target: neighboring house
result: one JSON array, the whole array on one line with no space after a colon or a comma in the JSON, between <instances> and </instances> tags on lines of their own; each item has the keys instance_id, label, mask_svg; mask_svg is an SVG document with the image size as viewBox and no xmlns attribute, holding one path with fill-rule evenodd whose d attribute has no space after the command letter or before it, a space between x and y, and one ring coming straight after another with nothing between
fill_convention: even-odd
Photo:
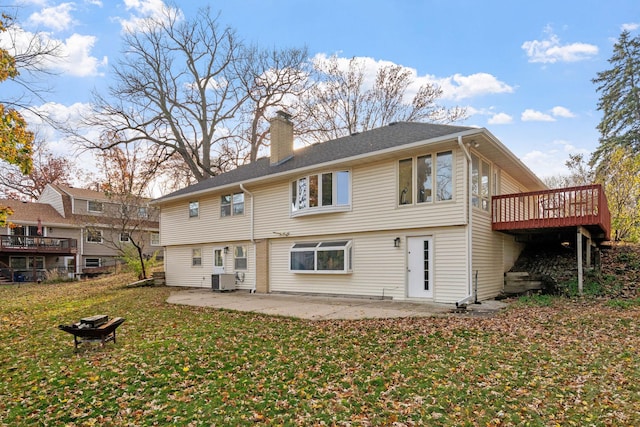
<instances>
[{"instance_id":1,"label":"neighboring house","mask_svg":"<svg viewBox=\"0 0 640 427\"><path fill-rule=\"evenodd\" d=\"M159 242L158 209L148 206L148 199L133 202L117 201L98 191L48 184L37 202L24 202L13 200L0 200L1 205L10 207L14 212L9 218L10 224L0 234L0 275L7 281L26 281L43 280L48 272L55 270L71 277L80 273L91 274L113 268L120 255L114 246L125 245L132 237L144 242L144 252L148 257L161 250Z\"/></svg>"},{"instance_id":2,"label":"neighboring house","mask_svg":"<svg viewBox=\"0 0 640 427\"><path fill-rule=\"evenodd\" d=\"M265 158L154 200L153 204L160 207L160 233L165 252L166 283L171 286L211 287L214 273L233 274L238 289L267 292L360 296L449 303L491 298L502 292L505 272L514 264L529 234L541 231L529 221L559 215L559 211L541 210L552 201L582 199L597 206L583 206L590 214L606 212L606 201L599 186L571 190L561 197L551 190L486 129L418 123L400 123L293 150L293 128L286 113L279 113L271 122L271 158ZM579 224L553 223L555 233L571 232L575 239L577 230L595 240L607 238L607 224L598 214Z\"/></svg>"}]
</instances>

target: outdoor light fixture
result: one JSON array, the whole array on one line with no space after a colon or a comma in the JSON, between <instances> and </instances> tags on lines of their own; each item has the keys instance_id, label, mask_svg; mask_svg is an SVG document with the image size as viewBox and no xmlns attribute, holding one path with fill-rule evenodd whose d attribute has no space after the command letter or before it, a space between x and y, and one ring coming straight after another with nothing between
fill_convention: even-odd
<instances>
[{"instance_id":1,"label":"outdoor light fixture","mask_svg":"<svg viewBox=\"0 0 640 427\"><path fill-rule=\"evenodd\" d=\"M228 254L229 252L229 247L227 246L225 246L224 249L223 248L225 254Z\"/></svg>"},{"instance_id":2,"label":"outdoor light fixture","mask_svg":"<svg viewBox=\"0 0 640 427\"><path fill-rule=\"evenodd\" d=\"M398 248L399 246L400 248L400 241L401 241L400 237L396 237L394 240L394 247Z\"/></svg>"}]
</instances>

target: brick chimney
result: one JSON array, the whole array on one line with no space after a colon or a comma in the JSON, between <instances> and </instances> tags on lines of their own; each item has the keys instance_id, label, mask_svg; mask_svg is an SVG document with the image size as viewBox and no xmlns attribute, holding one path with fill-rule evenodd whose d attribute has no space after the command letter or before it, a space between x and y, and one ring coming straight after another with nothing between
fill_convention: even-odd
<instances>
[{"instance_id":1,"label":"brick chimney","mask_svg":"<svg viewBox=\"0 0 640 427\"><path fill-rule=\"evenodd\" d=\"M270 151L270 162L271 166L283 163L293 157L293 123L290 121L291 115L283 111L278 111L275 116L270 121L271 146Z\"/></svg>"}]
</instances>

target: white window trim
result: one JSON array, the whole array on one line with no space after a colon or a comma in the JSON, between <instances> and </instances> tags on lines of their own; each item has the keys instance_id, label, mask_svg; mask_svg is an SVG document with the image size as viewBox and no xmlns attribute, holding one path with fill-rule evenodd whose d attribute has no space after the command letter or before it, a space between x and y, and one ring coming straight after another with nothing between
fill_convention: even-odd
<instances>
[{"instance_id":1,"label":"white window trim","mask_svg":"<svg viewBox=\"0 0 640 427\"><path fill-rule=\"evenodd\" d=\"M320 172L298 177L294 180L289 182L289 204L290 216L294 217L327 213L348 212L352 210L352 204L353 190L352 183L353 181L351 169L339 169ZM293 209L291 201L293 197L292 184L296 182L296 188L298 188L298 182L302 179L307 179L307 204L309 203L308 196L310 176L318 176L319 202L318 206ZM329 173L333 174L332 183L332 196L336 204L332 204L327 206L322 206L321 202L322 198L322 194L320 190L322 187L322 175ZM348 199L347 204L337 205L338 191L338 183L337 174L340 172L348 172L348 180L347 184L348 190Z\"/></svg>"},{"instance_id":2,"label":"white window trim","mask_svg":"<svg viewBox=\"0 0 640 427\"><path fill-rule=\"evenodd\" d=\"M97 200L88 200L87 203L87 211L90 212L95 212L100 213L104 212L104 203ZM99 210L91 209L91 204L93 203L97 204L101 207L100 208Z\"/></svg>"},{"instance_id":3,"label":"white window trim","mask_svg":"<svg viewBox=\"0 0 640 427\"><path fill-rule=\"evenodd\" d=\"M151 232L150 235L150 245L153 246L160 246L160 233L158 232ZM157 236L157 240L153 238Z\"/></svg>"},{"instance_id":4,"label":"white window trim","mask_svg":"<svg viewBox=\"0 0 640 427\"><path fill-rule=\"evenodd\" d=\"M403 208L421 206L429 206L456 202L456 165L457 157L456 150L451 149L434 152L423 153L415 156L401 158L396 161L396 192L399 188L400 166L400 161L411 159L412 189L412 202L404 204L400 203L400 196L396 193L396 208ZM452 195L451 199L437 200L437 158L438 154L448 153L451 152L452 158L452 176L451 181ZM417 161L418 157L423 157L431 154L432 168L432 201L418 202Z\"/></svg>"},{"instance_id":5,"label":"white window trim","mask_svg":"<svg viewBox=\"0 0 640 427\"><path fill-rule=\"evenodd\" d=\"M337 239L330 241L296 242L290 247L288 265L290 273L301 274L351 274L353 271L353 244L352 240L343 240ZM330 250L340 250L344 251L344 268L340 270L318 270L318 252L326 251ZM310 252L314 251L314 270L297 270L291 268L291 263L292 253L297 252ZM344 241L344 245L328 245L331 243L338 243ZM300 245L304 247L295 248L297 245Z\"/></svg>"},{"instance_id":6,"label":"white window trim","mask_svg":"<svg viewBox=\"0 0 640 427\"><path fill-rule=\"evenodd\" d=\"M220 196L220 218L225 218L237 216L244 216L246 207L246 198L244 192L237 192L235 193L230 193L224 194ZM242 194L243 198L242 204L243 209L241 214L236 214L235 211L234 206L241 203L234 203L234 196ZM222 215L222 206L229 206L230 211L229 215ZM229 203L223 205L222 200L226 196L230 197Z\"/></svg>"},{"instance_id":7,"label":"white window trim","mask_svg":"<svg viewBox=\"0 0 640 427\"><path fill-rule=\"evenodd\" d=\"M199 268L203 267L203 253L202 248L192 248L192 252L191 257L192 262L191 267L195 267ZM199 257L195 257L194 254L195 249L200 251L200 255ZM195 264L194 261L196 259L200 259L200 260L199 264Z\"/></svg>"},{"instance_id":8,"label":"white window trim","mask_svg":"<svg viewBox=\"0 0 640 427\"><path fill-rule=\"evenodd\" d=\"M248 263L248 247L245 245L235 245L234 248L233 256L234 260L234 270L239 271L247 271L249 266ZM236 248L239 248L237 247L242 247L245 256L243 257L236 257ZM244 268L238 268L237 265L236 261L240 259L244 259L245 261L246 267Z\"/></svg>"},{"instance_id":9,"label":"white window trim","mask_svg":"<svg viewBox=\"0 0 640 427\"><path fill-rule=\"evenodd\" d=\"M98 268L102 266L102 259L100 258L85 258L84 261L84 267L87 268ZM98 266L87 266L87 261L89 260L97 260L98 262Z\"/></svg>"},{"instance_id":10,"label":"white window trim","mask_svg":"<svg viewBox=\"0 0 640 427\"><path fill-rule=\"evenodd\" d=\"M119 235L119 241L122 243L127 243L131 241L131 237L130 233L126 232L120 232ZM123 235L126 235L127 237L127 239L125 240L123 240Z\"/></svg>"},{"instance_id":11,"label":"white window trim","mask_svg":"<svg viewBox=\"0 0 640 427\"><path fill-rule=\"evenodd\" d=\"M91 232L88 230L87 229L85 241L88 243L97 243L95 244L103 243L104 239L103 238L103 231L101 230L94 230ZM91 233L95 233L99 234L100 238L100 240L99 241L89 240Z\"/></svg>"},{"instance_id":12,"label":"white window trim","mask_svg":"<svg viewBox=\"0 0 640 427\"><path fill-rule=\"evenodd\" d=\"M193 200L188 202L188 217L191 218L197 218L199 217L200 209L199 200ZM193 203L197 204L197 211L196 215L191 215L192 211L191 206Z\"/></svg>"}]
</instances>

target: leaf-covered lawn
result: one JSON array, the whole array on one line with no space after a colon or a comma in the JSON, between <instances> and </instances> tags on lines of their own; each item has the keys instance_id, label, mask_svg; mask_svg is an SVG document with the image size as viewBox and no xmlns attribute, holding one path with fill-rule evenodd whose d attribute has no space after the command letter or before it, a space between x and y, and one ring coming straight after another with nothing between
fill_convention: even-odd
<instances>
[{"instance_id":1,"label":"leaf-covered lawn","mask_svg":"<svg viewBox=\"0 0 640 427\"><path fill-rule=\"evenodd\" d=\"M450 316L434 318L318 322L165 304L170 288L124 288L125 277L88 282L0 288L0 423L4 425L133 426L156 425L404 425L455 426L463 425L640 426L640 304L612 304L556 299L547 307L518 304L492 318L470 318ZM74 354L72 336L57 329L57 325L95 314L126 317L126 321L118 330L118 343L84 345Z\"/></svg>"}]
</instances>

